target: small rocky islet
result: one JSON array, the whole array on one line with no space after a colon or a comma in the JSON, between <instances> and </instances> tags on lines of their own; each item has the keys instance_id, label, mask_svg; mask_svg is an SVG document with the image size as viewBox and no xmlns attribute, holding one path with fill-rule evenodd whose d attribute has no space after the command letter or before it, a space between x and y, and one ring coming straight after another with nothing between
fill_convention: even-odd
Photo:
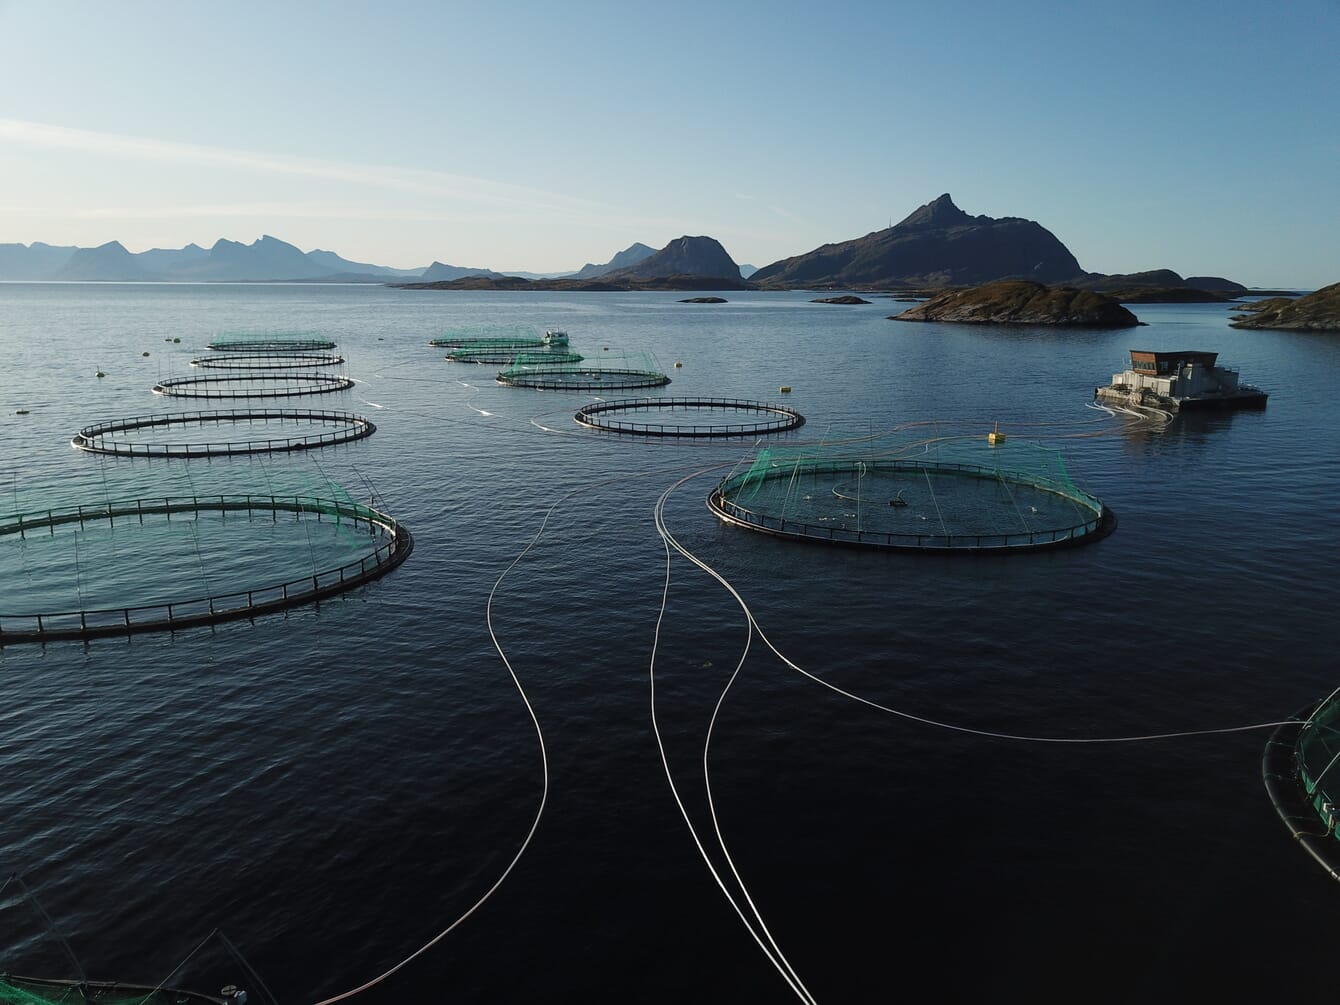
<instances>
[{"instance_id":1,"label":"small rocky islet","mask_svg":"<svg viewBox=\"0 0 1340 1005\"><path fill-rule=\"evenodd\" d=\"M1133 327L1142 324L1134 314L1115 300L1099 292L1062 286L1051 286L1027 280L1003 280L969 288L948 291L890 318L901 321L932 321L980 324L1040 325L1107 329Z\"/></svg>"},{"instance_id":2,"label":"small rocky islet","mask_svg":"<svg viewBox=\"0 0 1340 1005\"><path fill-rule=\"evenodd\" d=\"M1340 331L1340 283L1336 283L1297 298L1274 297L1239 306L1242 313L1234 316L1230 322L1232 328L1331 332Z\"/></svg>"}]
</instances>

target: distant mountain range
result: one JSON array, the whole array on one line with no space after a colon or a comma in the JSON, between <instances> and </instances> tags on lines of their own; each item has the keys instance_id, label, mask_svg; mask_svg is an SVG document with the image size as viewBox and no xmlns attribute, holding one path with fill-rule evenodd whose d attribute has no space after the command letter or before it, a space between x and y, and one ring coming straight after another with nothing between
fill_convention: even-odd
<instances>
[{"instance_id":1,"label":"distant mountain range","mask_svg":"<svg viewBox=\"0 0 1340 1005\"><path fill-rule=\"evenodd\" d=\"M249 245L221 238L209 250L194 244L175 250L158 249L132 254L116 240L95 248L0 244L0 281L335 282L427 286L467 283L472 288L639 289L801 289L934 290L977 285L1003 279L1025 279L1048 284L1065 284L1121 295L1154 297L1154 289L1180 291L1180 299L1194 299L1202 291L1227 299L1246 291L1241 285L1215 276L1186 280L1167 269L1117 276L1086 272L1065 245L1038 222L1016 217L971 216L958 208L947 193L922 206L894 226L854 239L829 245L758 268L737 265L721 245L711 237L681 237L658 251L636 242L603 264L588 264L569 274L508 273L436 262L423 269L400 269L350 261L328 250L305 251L267 234Z\"/></svg>"},{"instance_id":2,"label":"distant mountain range","mask_svg":"<svg viewBox=\"0 0 1340 1005\"><path fill-rule=\"evenodd\" d=\"M436 262L425 268L401 269L351 261L327 250L306 251L267 234L249 245L221 238L209 250L192 243L178 250L156 249L132 254L118 240L93 248L44 244L0 244L0 281L225 282L307 281L314 282L380 283L414 280L428 282L449 281L469 276L502 277L501 273L485 268L457 266ZM656 253L643 244L635 244L603 265L587 264L580 272L586 279L635 263ZM524 273L526 278L545 278L538 274Z\"/></svg>"}]
</instances>

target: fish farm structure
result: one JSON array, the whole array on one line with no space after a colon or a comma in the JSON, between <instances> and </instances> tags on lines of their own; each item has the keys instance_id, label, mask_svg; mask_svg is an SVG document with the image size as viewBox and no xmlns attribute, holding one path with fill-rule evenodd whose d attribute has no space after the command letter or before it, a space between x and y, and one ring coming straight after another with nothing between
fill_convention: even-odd
<instances>
[{"instance_id":1,"label":"fish farm structure","mask_svg":"<svg viewBox=\"0 0 1340 1005\"><path fill-rule=\"evenodd\" d=\"M604 431L646 436L673 437L722 437L767 435L793 430L804 424L805 419L798 411L786 406L742 399L720 398L643 398L593 402L583 406L573 416L583 426Z\"/></svg>"},{"instance_id":2,"label":"fish farm structure","mask_svg":"<svg viewBox=\"0 0 1340 1005\"><path fill-rule=\"evenodd\" d=\"M209 350L225 352L280 353L322 351L336 348L336 342L305 333L229 333L218 336L206 346Z\"/></svg>"},{"instance_id":3,"label":"fish farm structure","mask_svg":"<svg viewBox=\"0 0 1340 1005\"><path fill-rule=\"evenodd\" d=\"M911 448L851 454L846 447L763 449L746 469L725 477L708 496L707 507L726 523L773 536L835 544L926 552L985 552L1014 553L1094 542L1116 528L1116 515L1097 498L1073 484L1057 451L998 437L990 443L983 437L927 441Z\"/></svg>"},{"instance_id":4,"label":"fish farm structure","mask_svg":"<svg viewBox=\"0 0 1340 1005\"><path fill-rule=\"evenodd\" d=\"M22 571L0 590L0 646L174 630L257 616L319 601L381 578L411 554L414 540L408 530L387 514L345 498L305 496L211 495L150 497L76 505L0 517L0 545L18 553L13 566ZM320 559L312 542L325 528ZM69 597L75 606L58 604Z\"/></svg>"},{"instance_id":5,"label":"fish farm structure","mask_svg":"<svg viewBox=\"0 0 1340 1005\"><path fill-rule=\"evenodd\" d=\"M269 352L241 353L233 352L193 358L189 365L205 369L246 370L252 371L317 369L341 365L346 361L342 356L327 352L291 352L285 353Z\"/></svg>"},{"instance_id":6,"label":"fish farm structure","mask_svg":"<svg viewBox=\"0 0 1340 1005\"><path fill-rule=\"evenodd\" d=\"M154 393L168 396L213 399L292 397L336 392L355 386L355 382L344 375L280 371L273 373L251 373L164 378L153 386Z\"/></svg>"},{"instance_id":7,"label":"fish farm structure","mask_svg":"<svg viewBox=\"0 0 1340 1005\"><path fill-rule=\"evenodd\" d=\"M445 347L453 350L466 348L489 349L513 349L540 348L547 344L546 339L532 328L522 325L481 325L448 329L443 335L429 340L428 345L435 347Z\"/></svg>"},{"instance_id":8,"label":"fish farm structure","mask_svg":"<svg viewBox=\"0 0 1340 1005\"><path fill-rule=\"evenodd\" d=\"M1340 880L1340 689L1323 700L1309 705L1275 731L1265 748L1262 764L1263 782L1273 805L1294 838L1334 879Z\"/></svg>"},{"instance_id":9,"label":"fish farm structure","mask_svg":"<svg viewBox=\"0 0 1340 1005\"><path fill-rule=\"evenodd\" d=\"M498 373L496 380L501 385L548 390L595 390L600 391L640 389L666 385L671 381L649 353L605 353L598 358L575 363L531 362L520 357L510 366Z\"/></svg>"},{"instance_id":10,"label":"fish farm structure","mask_svg":"<svg viewBox=\"0 0 1340 1005\"><path fill-rule=\"evenodd\" d=\"M351 412L328 410L271 408L267 409L233 409L149 415L103 421L85 426L72 438L72 445L87 452L129 457L163 457L186 458L305 450L349 442L370 436L377 428L369 419ZM237 430L246 438L228 439L209 438L222 430ZM172 440L158 435L170 430Z\"/></svg>"},{"instance_id":11,"label":"fish farm structure","mask_svg":"<svg viewBox=\"0 0 1340 1005\"><path fill-rule=\"evenodd\" d=\"M537 363L571 364L581 362L584 358L582 354L565 348L548 349L528 347L518 349L513 347L483 347L470 345L452 349L445 357L448 361L509 366L518 362Z\"/></svg>"}]
</instances>

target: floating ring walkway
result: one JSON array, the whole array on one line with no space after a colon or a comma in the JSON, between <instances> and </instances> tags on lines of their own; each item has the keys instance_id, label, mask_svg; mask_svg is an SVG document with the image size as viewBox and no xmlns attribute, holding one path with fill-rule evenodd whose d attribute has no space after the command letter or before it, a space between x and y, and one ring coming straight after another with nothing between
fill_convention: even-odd
<instances>
[{"instance_id":1,"label":"floating ring walkway","mask_svg":"<svg viewBox=\"0 0 1340 1005\"><path fill-rule=\"evenodd\" d=\"M723 479L707 498L707 507L726 523L775 536L837 544L927 552L985 552L1014 553L1070 546L1098 540L1116 529L1116 516L1103 502L1071 485L979 464L924 460L800 459L793 463L757 463L746 472Z\"/></svg>"},{"instance_id":2,"label":"floating ring walkway","mask_svg":"<svg viewBox=\"0 0 1340 1005\"><path fill-rule=\"evenodd\" d=\"M244 590L128 607L8 615L0 613L0 644L77 640L201 626L272 613L334 596L380 578L402 563L413 552L413 535L393 518L371 508L352 503L305 496L220 496L146 499L23 515L0 525L0 538L9 535L53 534L59 525L138 520L142 525L146 516L164 516L170 522L173 513L199 514L203 512L261 514L271 518L281 511L364 524L380 539L371 555L294 579Z\"/></svg>"},{"instance_id":3,"label":"floating ring walkway","mask_svg":"<svg viewBox=\"0 0 1340 1005\"><path fill-rule=\"evenodd\" d=\"M1334 801L1340 789L1340 780L1326 778L1328 772L1333 774L1336 755L1340 753L1337 706L1333 700L1311 703L1275 730L1266 745L1262 760L1262 777L1268 795L1278 814L1294 838L1334 879L1340 880L1340 806Z\"/></svg>"},{"instance_id":4,"label":"floating ring walkway","mask_svg":"<svg viewBox=\"0 0 1340 1005\"><path fill-rule=\"evenodd\" d=\"M540 367L525 371L511 370L500 372L496 378L497 383L508 386L547 390L628 390L666 385L671 379L663 373L647 370L603 368L587 368L555 366L551 369Z\"/></svg>"},{"instance_id":5,"label":"floating ring walkway","mask_svg":"<svg viewBox=\"0 0 1340 1005\"><path fill-rule=\"evenodd\" d=\"M180 397L220 399L282 397L292 397L335 392L353 387L355 383L351 378L330 374L313 374L287 372L279 374L214 375L166 378L153 386L154 393Z\"/></svg>"},{"instance_id":6,"label":"floating ring walkway","mask_svg":"<svg viewBox=\"0 0 1340 1005\"><path fill-rule=\"evenodd\" d=\"M517 349L478 347L455 348L444 357L447 361L485 364L510 365L523 361L531 363L570 364L582 362L585 357L580 353L564 349L545 351L533 348Z\"/></svg>"},{"instance_id":7,"label":"floating ring walkway","mask_svg":"<svg viewBox=\"0 0 1340 1005\"><path fill-rule=\"evenodd\" d=\"M279 353L328 350L336 348L336 343L330 340L305 337L266 336L250 338L246 337L221 337L209 343L206 348L217 351L261 353Z\"/></svg>"},{"instance_id":8,"label":"floating ring walkway","mask_svg":"<svg viewBox=\"0 0 1340 1005\"><path fill-rule=\"evenodd\" d=\"M191 359L190 365L204 369L247 370L255 371L316 369L341 365L345 362L344 356L326 352L231 352Z\"/></svg>"},{"instance_id":9,"label":"floating ring walkway","mask_svg":"<svg viewBox=\"0 0 1340 1005\"><path fill-rule=\"evenodd\" d=\"M585 405L575 413L574 418L579 424L599 430L649 436L678 437L712 437L753 436L787 431L800 427L805 421L803 415L789 407L750 400L721 398L642 398L597 402ZM756 420L732 422L653 422L619 418L623 413L643 411L675 412L680 410L705 412L717 415L743 414L763 416Z\"/></svg>"},{"instance_id":10,"label":"floating ring walkway","mask_svg":"<svg viewBox=\"0 0 1340 1005\"><path fill-rule=\"evenodd\" d=\"M104 421L83 427L71 440L73 446L89 452L130 457L200 457L305 450L349 442L369 436L377 429L367 418L351 412L324 410L272 408L268 409L235 409L152 415ZM335 427L325 431L293 436L270 436L233 441L140 443L117 438L119 434L149 429L212 424L219 427L228 423L253 425L273 421Z\"/></svg>"}]
</instances>

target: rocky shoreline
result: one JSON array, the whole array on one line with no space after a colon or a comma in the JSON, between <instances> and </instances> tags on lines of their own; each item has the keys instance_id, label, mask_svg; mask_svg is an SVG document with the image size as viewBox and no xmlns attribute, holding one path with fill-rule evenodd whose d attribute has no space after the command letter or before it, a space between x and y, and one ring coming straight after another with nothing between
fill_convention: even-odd
<instances>
[{"instance_id":1,"label":"rocky shoreline","mask_svg":"<svg viewBox=\"0 0 1340 1005\"><path fill-rule=\"evenodd\" d=\"M1296 298L1275 297L1240 306L1243 313L1235 315L1230 322L1230 327L1244 329L1289 330L1326 332L1340 331L1340 283L1336 283L1309 294Z\"/></svg>"},{"instance_id":2,"label":"rocky shoreline","mask_svg":"<svg viewBox=\"0 0 1340 1005\"><path fill-rule=\"evenodd\" d=\"M980 324L1041 325L1106 329L1132 327L1142 324L1134 314L1113 299L1097 292L1069 287L1053 287L1025 280L1005 280L963 290L948 291L889 319L903 321L931 321Z\"/></svg>"}]
</instances>

